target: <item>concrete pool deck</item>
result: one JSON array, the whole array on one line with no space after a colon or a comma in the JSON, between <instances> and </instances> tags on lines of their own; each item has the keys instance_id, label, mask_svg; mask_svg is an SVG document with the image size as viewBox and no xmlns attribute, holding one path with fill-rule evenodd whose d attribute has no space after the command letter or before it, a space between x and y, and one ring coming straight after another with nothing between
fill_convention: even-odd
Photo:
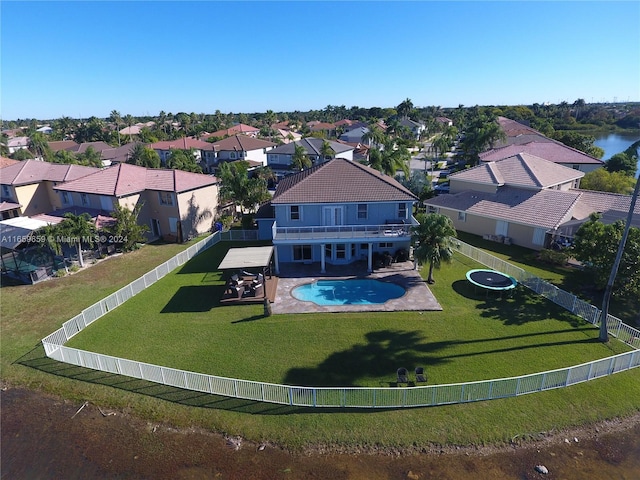
<instances>
[{"instance_id":1,"label":"concrete pool deck","mask_svg":"<svg viewBox=\"0 0 640 480\"><path fill-rule=\"evenodd\" d=\"M395 263L388 267L378 269L368 275L364 263L358 263L345 266L337 266L327 265L327 273L321 274L319 262L308 265L288 264L281 266L275 298L271 306L272 314L298 313L362 312L423 311L441 311L442 308L417 270L413 269L413 262L403 262ZM333 305L322 306L311 302L302 301L293 297L291 293L292 289L300 285L329 278L334 279L345 279L362 278L375 279L395 283L405 288L406 292L402 297L390 300L383 304Z\"/></svg>"}]
</instances>

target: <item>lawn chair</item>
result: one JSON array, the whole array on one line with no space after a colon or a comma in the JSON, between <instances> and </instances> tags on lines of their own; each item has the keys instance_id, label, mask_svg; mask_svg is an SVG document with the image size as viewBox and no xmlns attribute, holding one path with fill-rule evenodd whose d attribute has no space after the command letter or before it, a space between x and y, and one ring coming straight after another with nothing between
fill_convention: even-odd
<instances>
[{"instance_id":1,"label":"lawn chair","mask_svg":"<svg viewBox=\"0 0 640 480\"><path fill-rule=\"evenodd\" d=\"M409 381L408 372L406 368L399 368L397 371L397 384L401 384L403 383L408 385Z\"/></svg>"},{"instance_id":2,"label":"lawn chair","mask_svg":"<svg viewBox=\"0 0 640 480\"><path fill-rule=\"evenodd\" d=\"M415 370L416 383L426 383L427 381L427 376L425 372L423 367L416 367Z\"/></svg>"}]
</instances>

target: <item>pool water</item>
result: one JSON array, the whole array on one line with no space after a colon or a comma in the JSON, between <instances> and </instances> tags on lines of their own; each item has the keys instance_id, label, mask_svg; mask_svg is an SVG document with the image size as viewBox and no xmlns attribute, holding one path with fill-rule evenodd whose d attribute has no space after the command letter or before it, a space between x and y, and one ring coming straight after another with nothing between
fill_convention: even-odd
<instances>
[{"instance_id":1,"label":"pool water","mask_svg":"<svg viewBox=\"0 0 640 480\"><path fill-rule=\"evenodd\" d=\"M345 280L320 280L298 286L292 290L292 295L299 300L312 302L319 305L383 304L389 300L401 297L405 294L405 289L396 284L370 279L347 279Z\"/></svg>"}]
</instances>

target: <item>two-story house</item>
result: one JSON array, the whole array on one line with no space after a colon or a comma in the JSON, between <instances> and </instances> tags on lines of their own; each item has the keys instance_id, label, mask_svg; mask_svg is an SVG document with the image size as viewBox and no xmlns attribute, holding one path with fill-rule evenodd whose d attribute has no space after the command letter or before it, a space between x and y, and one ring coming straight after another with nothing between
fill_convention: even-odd
<instances>
[{"instance_id":1,"label":"two-story house","mask_svg":"<svg viewBox=\"0 0 640 480\"><path fill-rule=\"evenodd\" d=\"M267 152L267 164L279 178L290 171L292 163L292 159L295 152L295 146L301 146L304 150L305 154L311 161L313 165L327 161L336 158L342 158L348 160L353 160L354 147L334 141L328 141L323 139L311 137L307 137L300 140L279 146ZM327 155L322 152L324 142L327 142L331 149L331 153Z\"/></svg>"},{"instance_id":2,"label":"two-story house","mask_svg":"<svg viewBox=\"0 0 640 480\"><path fill-rule=\"evenodd\" d=\"M426 200L428 212L441 213L451 218L457 230L484 236L508 243L512 243L535 249L543 249L547 241L547 234L573 218L572 214L581 194L576 190L584 173L528 154L523 153L495 162L487 162L473 168L450 175L450 193Z\"/></svg>"},{"instance_id":3,"label":"two-story house","mask_svg":"<svg viewBox=\"0 0 640 480\"><path fill-rule=\"evenodd\" d=\"M275 143L243 135L234 135L212 143L215 154L215 164L207 164L207 169L213 167L220 162L226 162L239 160L243 160L247 161L254 166L265 166L267 163L267 153L277 146Z\"/></svg>"},{"instance_id":4,"label":"two-story house","mask_svg":"<svg viewBox=\"0 0 640 480\"><path fill-rule=\"evenodd\" d=\"M111 213L117 204L132 210L137 206L141 206L138 218L138 223L150 226L149 239L160 238L170 241L182 242L193 236L209 231L217 212L218 200L218 180L213 176L169 169L151 169L124 163L119 163L87 176L54 187L60 196L64 208L75 206L107 213Z\"/></svg>"},{"instance_id":5,"label":"two-story house","mask_svg":"<svg viewBox=\"0 0 640 480\"><path fill-rule=\"evenodd\" d=\"M156 142L146 146L155 150L160 157L161 163L164 166L171 154L171 150L192 150L197 161L207 165L211 164L215 164L215 153L213 145L211 143L196 139L192 137L184 137L179 139Z\"/></svg>"},{"instance_id":6,"label":"two-story house","mask_svg":"<svg viewBox=\"0 0 640 480\"><path fill-rule=\"evenodd\" d=\"M60 199L54 190L55 186L64 182L75 180L99 171L97 168L84 166L63 164L55 164L43 161L31 160L26 160L12 164L0 169L0 184L2 201L21 206L21 215L28 216L50 212L62 208Z\"/></svg>"},{"instance_id":7,"label":"two-story house","mask_svg":"<svg viewBox=\"0 0 640 480\"><path fill-rule=\"evenodd\" d=\"M305 263L319 262L322 274L326 271L327 265L341 265L359 261L365 261L370 272L374 266L374 256L387 253L392 257L404 252L407 256L411 243L411 226L418 223L412 215L412 208L417 199L412 193L393 178L367 166L342 158L335 158L298 173L285 177L278 185L271 202L273 217L271 228L276 273L282 262Z\"/></svg>"}]
</instances>

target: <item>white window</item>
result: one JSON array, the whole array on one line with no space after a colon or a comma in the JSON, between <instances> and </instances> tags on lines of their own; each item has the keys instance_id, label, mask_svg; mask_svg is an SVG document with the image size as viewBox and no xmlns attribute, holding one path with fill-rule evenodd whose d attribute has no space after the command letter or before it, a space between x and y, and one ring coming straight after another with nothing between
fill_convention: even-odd
<instances>
[{"instance_id":1,"label":"white window","mask_svg":"<svg viewBox=\"0 0 640 480\"><path fill-rule=\"evenodd\" d=\"M83 193L81 195L81 202L83 206L89 206L89 199L87 194Z\"/></svg>"},{"instance_id":2,"label":"white window","mask_svg":"<svg viewBox=\"0 0 640 480\"><path fill-rule=\"evenodd\" d=\"M230 157L231 159L235 159L237 158L236 153L237 152L230 152Z\"/></svg>"},{"instance_id":3,"label":"white window","mask_svg":"<svg viewBox=\"0 0 640 480\"><path fill-rule=\"evenodd\" d=\"M401 219L406 219L407 217L407 207L406 203L399 203L398 206L398 218Z\"/></svg>"},{"instance_id":4,"label":"white window","mask_svg":"<svg viewBox=\"0 0 640 480\"><path fill-rule=\"evenodd\" d=\"M368 205L366 204L358 204L357 218L360 219L367 219L367 209Z\"/></svg>"},{"instance_id":5,"label":"white window","mask_svg":"<svg viewBox=\"0 0 640 480\"><path fill-rule=\"evenodd\" d=\"M159 196L159 201L161 205L173 206L174 204L173 192L164 192L160 191L162 192L158 192Z\"/></svg>"},{"instance_id":6,"label":"white window","mask_svg":"<svg viewBox=\"0 0 640 480\"><path fill-rule=\"evenodd\" d=\"M393 243L391 242L380 242L379 244L379 248L391 248L393 247Z\"/></svg>"},{"instance_id":7,"label":"white window","mask_svg":"<svg viewBox=\"0 0 640 480\"><path fill-rule=\"evenodd\" d=\"M344 244L336 244L335 247L335 259L345 259L346 257L346 245Z\"/></svg>"},{"instance_id":8,"label":"white window","mask_svg":"<svg viewBox=\"0 0 640 480\"><path fill-rule=\"evenodd\" d=\"M290 208L290 220L295 221L295 220L299 220L301 219L300 210L300 206L296 205L291 205Z\"/></svg>"},{"instance_id":9,"label":"white window","mask_svg":"<svg viewBox=\"0 0 640 480\"><path fill-rule=\"evenodd\" d=\"M504 221L497 221L496 224L496 229L495 234L497 235L508 236L508 222Z\"/></svg>"},{"instance_id":10,"label":"white window","mask_svg":"<svg viewBox=\"0 0 640 480\"><path fill-rule=\"evenodd\" d=\"M458 212L458 220L462 222L465 222L466 220L466 212Z\"/></svg>"},{"instance_id":11,"label":"white window","mask_svg":"<svg viewBox=\"0 0 640 480\"><path fill-rule=\"evenodd\" d=\"M293 245L293 257L294 261L308 261L312 260L312 249L311 245Z\"/></svg>"}]
</instances>

